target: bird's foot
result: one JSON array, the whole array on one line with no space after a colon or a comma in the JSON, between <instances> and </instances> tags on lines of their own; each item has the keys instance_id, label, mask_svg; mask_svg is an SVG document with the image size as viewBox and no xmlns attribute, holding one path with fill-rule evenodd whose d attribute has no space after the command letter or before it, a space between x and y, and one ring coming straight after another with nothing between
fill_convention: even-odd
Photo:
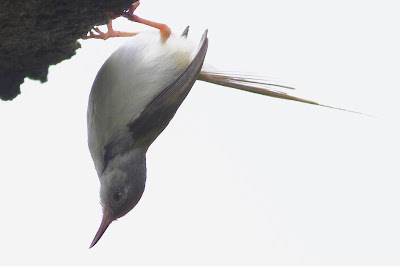
<instances>
[{"instance_id":1,"label":"bird's foot","mask_svg":"<svg viewBox=\"0 0 400 266\"><path fill-rule=\"evenodd\" d=\"M127 32L115 31L112 26L112 20L110 20L110 21L107 25L108 30L107 33L102 32L99 28L96 27L88 33L90 34L82 37L82 39L93 39L91 38L97 39L101 39L105 40L112 37L127 37L135 35L139 33ZM97 34L95 33L96 31L97 33Z\"/></svg>"},{"instance_id":2,"label":"bird's foot","mask_svg":"<svg viewBox=\"0 0 400 266\"><path fill-rule=\"evenodd\" d=\"M114 31L112 27L112 19L122 16L128 19L128 20L143 24L160 30L161 38L164 43L171 35L171 31L169 27L165 24L155 22L141 18L133 14L136 9L141 3L137 1L132 4L128 10L120 13L115 13L111 14L111 19L107 26L108 28L108 32L104 33L99 29L97 27L90 31L88 35L83 36L82 39L90 39L92 38L105 40L111 37L124 37L133 36L139 33L126 32Z\"/></svg>"}]
</instances>

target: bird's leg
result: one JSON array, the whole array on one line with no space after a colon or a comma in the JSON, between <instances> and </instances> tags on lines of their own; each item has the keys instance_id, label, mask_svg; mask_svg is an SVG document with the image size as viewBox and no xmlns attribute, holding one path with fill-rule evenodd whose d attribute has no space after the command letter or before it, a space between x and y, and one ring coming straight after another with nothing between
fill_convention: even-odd
<instances>
[{"instance_id":1,"label":"bird's leg","mask_svg":"<svg viewBox=\"0 0 400 266\"><path fill-rule=\"evenodd\" d=\"M165 24L160 23L148 20L138 17L138 16L131 13L125 13L124 16L125 17L130 20L136 22L155 28L159 30L160 30L162 41L164 42L170 37L171 33L171 29Z\"/></svg>"},{"instance_id":2,"label":"bird's leg","mask_svg":"<svg viewBox=\"0 0 400 266\"><path fill-rule=\"evenodd\" d=\"M129 20L153 27L160 30L162 41L164 42L170 37L171 33L171 31L169 27L165 24L155 22L141 18L136 15L134 15L134 12L140 4L139 0L132 5L131 6L128 11L123 13L123 16L127 18Z\"/></svg>"},{"instance_id":3,"label":"bird's leg","mask_svg":"<svg viewBox=\"0 0 400 266\"><path fill-rule=\"evenodd\" d=\"M123 16L127 18L128 20L136 22L153 27L160 30L162 41L164 42L170 37L171 33L171 31L169 27L165 24L155 22L141 18L136 15L134 15L134 12L140 4L139 0L132 5L131 6L127 12L123 12Z\"/></svg>"},{"instance_id":4,"label":"bird's leg","mask_svg":"<svg viewBox=\"0 0 400 266\"><path fill-rule=\"evenodd\" d=\"M140 1L137 1L131 5L129 9L129 13L133 14L136 9L140 4Z\"/></svg>"},{"instance_id":5,"label":"bird's leg","mask_svg":"<svg viewBox=\"0 0 400 266\"><path fill-rule=\"evenodd\" d=\"M107 33L103 33L99 28L95 27L94 29L90 31L88 36L83 36L82 39L91 39L89 38L101 39L105 40L111 37L127 37L135 35L139 33L129 32L115 31L112 26L112 20L110 20L110 21L107 25L107 29L108 29ZM99 34L95 34L93 31L93 30L98 33Z\"/></svg>"}]
</instances>

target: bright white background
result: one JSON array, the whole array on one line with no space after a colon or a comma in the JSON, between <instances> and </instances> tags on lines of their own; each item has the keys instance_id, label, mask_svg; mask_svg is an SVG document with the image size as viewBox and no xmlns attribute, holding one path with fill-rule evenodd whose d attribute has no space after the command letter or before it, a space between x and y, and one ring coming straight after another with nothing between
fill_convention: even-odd
<instances>
[{"instance_id":1,"label":"bright white background","mask_svg":"<svg viewBox=\"0 0 400 266\"><path fill-rule=\"evenodd\" d=\"M99 183L88 151L86 139L86 108L91 85L101 64L125 39L81 41L82 47L73 58L50 68L49 81L44 84L26 79L21 94L14 102L0 102L1 129L0 244L0 265L400 265L400 223L399 118L400 53L398 3L394 1L214 1L144 0L136 13L140 16L167 23L179 34L187 25L192 25L191 32L197 38L205 28L209 29L209 51L206 61L222 69L256 73L297 88L297 94L330 105L360 111L375 116L366 116L270 98L198 82L169 126L148 151L148 182L143 198L132 212L111 225L99 243L92 250L88 247L100 224ZM118 19L114 28L135 31L144 27Z\"/></svg>"}]
</instances>

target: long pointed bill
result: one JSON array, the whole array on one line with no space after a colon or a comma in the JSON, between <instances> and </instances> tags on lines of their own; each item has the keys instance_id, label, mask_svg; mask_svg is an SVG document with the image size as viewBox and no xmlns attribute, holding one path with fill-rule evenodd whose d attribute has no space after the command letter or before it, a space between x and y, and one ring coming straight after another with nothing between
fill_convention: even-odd
<instances>
[{"instance_id":1,"label":"long pointed bill","mask_svg":"<svg viewBox=\"0 0 400 266\"><path fill-rule=\"evenodd\" d=\"M113 220L113 219L108 206L107 206L104 208L102 221L100 226L89 248L92 248L100 239L106 230Z\"/></svg>"}]
</instances>

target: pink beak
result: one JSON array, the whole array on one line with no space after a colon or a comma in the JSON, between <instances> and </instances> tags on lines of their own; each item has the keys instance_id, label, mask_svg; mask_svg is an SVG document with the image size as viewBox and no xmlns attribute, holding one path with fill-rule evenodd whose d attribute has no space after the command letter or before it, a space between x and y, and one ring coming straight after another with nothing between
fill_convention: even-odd
<instances>
[{"instance_id":1,"label":"pink beak","mask_svg":"<svg viewBox=\"0 0 400 266\"><path fill-rule=\"evenodd\" d=\"M114 219L113 219L109 209L109 208L108 204L104 209L103 212L103 216L101 224L91 244L89 248L92 248L100 239L108 227Z\"/></svg>"}]
</instances>

